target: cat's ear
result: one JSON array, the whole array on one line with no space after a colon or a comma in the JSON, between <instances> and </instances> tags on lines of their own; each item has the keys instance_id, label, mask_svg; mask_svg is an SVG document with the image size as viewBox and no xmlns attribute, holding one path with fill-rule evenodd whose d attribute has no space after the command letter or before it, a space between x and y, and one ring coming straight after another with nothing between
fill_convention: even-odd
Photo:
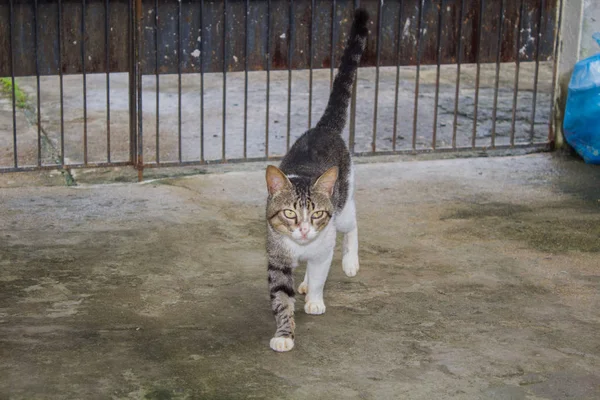
<instances>
[{"instance_id":1,"label":"cat's ear","mask_svg":"<svg viewBox=\"0 0 600 400\"><path fill-rule=\"evenodd\" d=\"M266 176L267 186L268 190L271 195L284 189L284 188L289 187L291 183L283 172L275 166L269 165L266 171Z\"/></svg>"},{"instance_id":2,"label":"cat's ear","mask_svg":"<svg viewBox=\"0 0 600 400\"><path fill-rule=\"evenodd\" d=\"M321 175L317 180L313 186L313 190L325 193L329 196L332 196L335 184L337 180L338 176L338 167L334 166Z\"/></svg>"}]
</instances>

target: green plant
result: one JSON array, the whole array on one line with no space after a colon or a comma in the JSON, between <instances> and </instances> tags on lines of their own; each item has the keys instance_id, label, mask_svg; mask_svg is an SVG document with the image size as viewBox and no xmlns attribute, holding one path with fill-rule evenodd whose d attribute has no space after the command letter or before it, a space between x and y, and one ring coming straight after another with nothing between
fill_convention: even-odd
<instances>
[{"instance_id":1,"label":"green plant","mask_svg":"<svg viewBox=\"0 0 600 400\"><path fill-rule=\"evenodd\" d=\"M27 108L27 100L28 98L26 93L20 88L16 82L14 84L14 92L16 99L16 106L19 108ZM0 78L0 92L8 96L12 96L13 92L12 78Z\"/></svg>"}]
</instances>

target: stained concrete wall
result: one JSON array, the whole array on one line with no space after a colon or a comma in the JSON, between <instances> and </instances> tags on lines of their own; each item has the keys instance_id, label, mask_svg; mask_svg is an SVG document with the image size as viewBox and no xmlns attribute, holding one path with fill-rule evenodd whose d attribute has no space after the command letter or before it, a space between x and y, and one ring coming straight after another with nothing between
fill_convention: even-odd
<instances>
[{"instance_id":1,"label":"stained concrete wall","mask_svg":"<svg viewBox=\"0 0 600 400\"><path fill-rule=\"evenodd\" d=\"M558 87L556 91L555 124L556 128L556 147L560 148L564 142L563 138L562 125L568 90L568 85L574 64L580 60L600 52L599 48L592 36L596 32L600 32L600 0L569 0L563 2L561 35L559 54Z\"/></svg>"},{"instance_id":2,"label":"stained concrete wall","mask_svg":"<svg viewBox=\"0 0 600 400\"><path fill-rule=\"evenodd\" d=\"M584 0L583 5L583 12L581 26L581 41L579 54L579 58L583 59L600 52L600 48L596 42L592 37L593 33L600 32L600 1L596 0Z\"/></svg>"}]
</instances>

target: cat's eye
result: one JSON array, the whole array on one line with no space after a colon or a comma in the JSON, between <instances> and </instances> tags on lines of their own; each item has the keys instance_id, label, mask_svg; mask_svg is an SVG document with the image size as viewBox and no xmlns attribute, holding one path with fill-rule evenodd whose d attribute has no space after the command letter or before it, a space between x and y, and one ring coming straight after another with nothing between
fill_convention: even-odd
<instances>
[{"instance_id":1,"label":"cat's eye","mask_svg":"<svg viewBox=\"0 0 600 400\"><path fill-rule=\"evenodd\" d=\"M323 217L325 213L324 211L318 211L312 214L312 219L319 219Z\"/></svg>"},{"instance_id":2,"label":"cat's eye","mask_svg":"<svg viewBox=\"0 0 600 400\"><path fill-rule=\"evenodd\" d=\"M295 219L296 217L296 213L292 210L287 209L283 211L284 216L289 219Z\"/></svg>"}]
</instances>

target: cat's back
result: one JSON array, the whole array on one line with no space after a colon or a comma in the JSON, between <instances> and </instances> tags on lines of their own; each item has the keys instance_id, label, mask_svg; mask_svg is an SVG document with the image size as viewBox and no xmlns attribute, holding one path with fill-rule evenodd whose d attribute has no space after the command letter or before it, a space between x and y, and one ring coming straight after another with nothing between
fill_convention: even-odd
<instances>
[{"instance_id":1,"label":"cat's back","mask_svg":"<svg viewBox=\"0 0 600 400\"><path fill-rule=\"evenodd\" d=\"M349 172L350 162L350 155L346 144L340 135L327 133L318 128L312 128L303 134L294 144L282 160L279 168L287 175L297 175L317 178L328 169L334 166L339 167L339 178L346 179Z\"/></svg>"}]
</instances>

